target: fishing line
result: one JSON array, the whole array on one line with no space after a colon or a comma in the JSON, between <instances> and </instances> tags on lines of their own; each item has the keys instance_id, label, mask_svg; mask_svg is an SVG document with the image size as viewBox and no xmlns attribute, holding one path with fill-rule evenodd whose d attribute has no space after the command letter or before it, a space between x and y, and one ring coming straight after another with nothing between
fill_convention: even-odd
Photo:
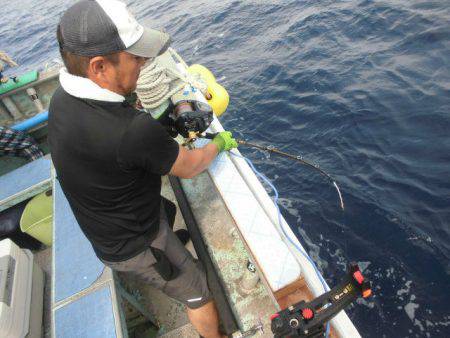
<instances>
[{"instance_id":1,"label":"fishing line","mask_svg":"<svg viewBox=\"0 0 450 338\"><path fill-rule=\"evenodd\" d=\"M272 146L264 146L257 144L252 143L239 139L235 139L238 144L246 146L276 154L290 159L296 161L317 171L323 176L327 178L333 185L337 192L341 209L344 210L344 203L342 194L339 187L334 179L327 173L316 164L304 159L303 156L290 154L280 150ZM218 134L216 133L207 133L204 135L198 135L198 137L212 139Z\"/></svg>"},{"instance_id":2,"label":"fishing line","mask_svg":"<svg viewBox=\"0 0 450 338\"><path fill-rule=\"evenodd\" d=\"M327 173L318 166L320 165L315 164L303 159L303 156L290 154L282 151L272 146L264 146L252 143L242 140L236 140L238 144L254 148L272 153L294 160L315 170L325 177L330 180L337 192L339 199L341 209L344 210L344 203L343 199L342 194L335 180Z\"/></svg>"}]
</instances>

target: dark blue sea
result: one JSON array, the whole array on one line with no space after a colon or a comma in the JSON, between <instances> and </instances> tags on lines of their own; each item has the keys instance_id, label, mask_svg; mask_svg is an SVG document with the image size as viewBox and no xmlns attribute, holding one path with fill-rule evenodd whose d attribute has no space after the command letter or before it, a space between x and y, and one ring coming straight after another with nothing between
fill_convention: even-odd
<instances>
[{"instance_id":1,"label":"dark blue sea","mask_svg":"<svg viewBox=\"0 0 450 338\"><path fill-rule=\"evenodd\" d=\"M284 151L299 154L317 163L334 177L341 187L346 205L345 212L340 211L335 190L320 174L288 160L245 148L240 149L277 185L281 196L282 212L322 271L328 282L333 285L343 276L346 262L358 261L373 282L375 296L350 308L348 313L364 337L450 337L450 4L449 0L433 1L275 1L256 0L238 1L135 1L128 1L133 12L148 26L166 29L174 38L174 46L189 63L201 63L212 69L218 79L229 91L231 98L229 110L221 119L224 126L242 138L265 145L273 145ZM54 35L56 24L62 12L73 1L63 0L0 0L2 19L0 26L0 49L8 52L20 65L15 73L42 67L59 56Z\"/></svg>"}]
</instances>

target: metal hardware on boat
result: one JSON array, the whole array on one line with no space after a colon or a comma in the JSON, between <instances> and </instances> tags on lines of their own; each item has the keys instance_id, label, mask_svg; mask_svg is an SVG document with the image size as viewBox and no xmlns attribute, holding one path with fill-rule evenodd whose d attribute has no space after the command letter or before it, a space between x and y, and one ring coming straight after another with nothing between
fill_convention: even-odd
<instances>
[{"instance_id":1,"label":"metal hardware on boat","mask_svg":"<svg viewBox=\"0 0 450 338\"><path fill-rule=\"evenodd\" d=\"M29 87L31 88L27 88L26 91L28 95L33 102L38 112L41 112L45 110L41 101L38 97L38 95L34 87Z\"/></svg>"},{"instance_id":2,"label":"metal hardware on boat","mask_svg":"<svg viewBox=\"0 0 450 338\"><path fill-rule=\"evenodd\" d=\"M263 334L264 332L264 326L261 320L259 319L258 318L258 323L248 330L244 332L236 333L238 334L233 334L233 338L240 338L249 337L253 336L259 332L259 333Z\"/></svg>"},{"instance_id":3,"label":"metal hardware on boat","mask_svg":"<svg viewBox=\"0 0 450 338\"><path fill-rule=\"evenodd\" d=\"M237 232L237 231L236 227L233 227L229 232L229 234L232 238L237 239L239 236Z\"/></svg>"},{"instance_id":4,"label":"metal hardware on boat","mask_svg":"<svg viewBox=\"0 0 450 338\"><path fill-rule=\"evenodd\" d=\"M299 324L298 320L294 318L292 319L291 319L289 323L291 327L296 328Z\"/></svg>"},{"instance_id":5,"label":"metal hardware on boat","mask_svg":"<svg viewBox=\"0 0 450 338\"><path fill-rule=\"evenodd\" d=\"M259 281L259 276L256 270L256 266L250 261L247 261L247 266L241 278L240 287L240 291L245 294L248 294L252 292L256 287Z\"/></svg>"}]
</instances>

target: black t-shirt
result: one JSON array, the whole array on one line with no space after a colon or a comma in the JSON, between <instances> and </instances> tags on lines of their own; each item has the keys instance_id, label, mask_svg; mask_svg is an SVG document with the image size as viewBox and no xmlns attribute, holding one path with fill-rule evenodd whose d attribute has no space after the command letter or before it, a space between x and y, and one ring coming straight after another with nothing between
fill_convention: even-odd
<instances>
[{"instance_id":1,"label":"black t-shirt","mask_svg":"<svg viewBox=\"0 0 450 338\"><path fill-rule=\"evenodd\" d=\"M77 98L58 88L52 98L49 109L49 133L48 138L52 156L58 179L81 228L92 244L97 256L107 261L119 261L128 259L140 253L157 233L159 226L161 176L169 172L178 155L179 147L176 141L172 139L163 126L148 114L138 111L125 102L108 102Z\"/></svg>"}]
</instances>

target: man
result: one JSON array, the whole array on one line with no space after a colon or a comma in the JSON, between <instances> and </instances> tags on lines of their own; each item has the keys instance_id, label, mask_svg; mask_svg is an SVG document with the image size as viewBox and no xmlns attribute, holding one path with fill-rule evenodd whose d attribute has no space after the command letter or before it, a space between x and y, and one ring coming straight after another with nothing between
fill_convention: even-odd
<instances>
[{"instance_id":1,"label":"man","mask_svg":"<svg viewBox=\"0 0 450 338\"><path fill-rule=\"evenodd\" d=\"M53 160L59 181L81 228L91 243L98 257L107 265L114 269L132 274L157 287L171 297L185 304L189 319L203 337L220 337L217 312L208 289L204 270L192 257L169 227L165 209L170 208L160 197L161 176L169 174L184 178L190 178L202 172L220 152L238 146L229 132L220 133L211 143L200 149L188 150L178 145L161 125L148 114L139 111L129 105L124 98L134 91L141 68L147 60L155 58L168 48L171 39L167 34L142 27L127 10L125 4L115 0L84 0L75 4L64 13L58 26L57 35L62 57L66 67L60 74L60 86L52 98L49 110L49 141Z\"/></svg>"}]
</instances>

